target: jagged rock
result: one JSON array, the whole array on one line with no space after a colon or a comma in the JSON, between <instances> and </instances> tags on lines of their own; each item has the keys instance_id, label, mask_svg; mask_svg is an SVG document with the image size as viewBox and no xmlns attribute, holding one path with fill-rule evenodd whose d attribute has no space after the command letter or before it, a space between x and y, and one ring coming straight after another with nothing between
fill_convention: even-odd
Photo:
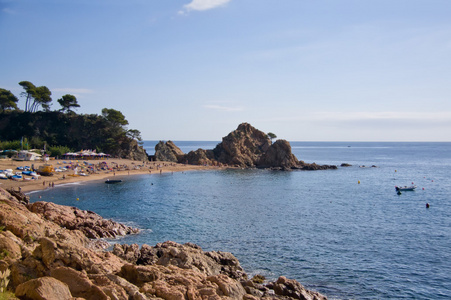
<instances>
[{"instance_id":1,"label":"jagged rock","mask_svg":"<svg viewBox=\"0 0 451 300\"><path fill-rule=\"evenodd\" d=\"M144 162L149 160L148 155L143 147L139 145L137 141L136 140L132 140L129 144L123 144L124 148L125 146L127 148L122 149L118 152L118 156L123 158L140 161L144 161Z\"/></svg>"},{"instance_id":2,"label":"jagged rock","mask_svg":"<svg viewBox=\"0 0 451 300\"><path fill-rule=\"evenodd\" d=\"M308 170L306 171L324 170L333 169L337 169L337 166L333 165L319 165L315 163L307 164L309 163L300 162L300 164L294 169Z\"/></svg>"},{"instance_id":3,"label":"jagged rock","mask_svg":"<svg viewBox=\"0 0 451 300\"><path fill-rule=\"evenodd\" d=\"M19 259L22 257L20 244L21 244L18 240L15 235L14 235L9 231L4 231L0 232L0 260L12 260Z\"/></svg>"},{"instance_id":4,"label":"jagged rock","mask_svg":"<svg viewBox=\"0 0 451 300\"><path fill-rule=\"evenodd\" d=\"M342 162L341 167L351 167L352 165L347 163L343 163Z\"/></svg>"},{"instance_id":5,"label":"jagged rock","mask_svg":"<svg viewBox=\"0 0 451 300\"><path fill-rule=\"evenodd\" d=\"M287 170L296 169L307 170L336 169L336 166L321 166L314 164L308 164L298 160L292 153L290 144L285 140L278 140L272 145L268 135L246 123L241 123L238 128L230 133L212 150L199 149L184 155L179 153L176 155L172 149L177 146L174 145L168 146L161 142L156 146L156 159L175 161L175 156L178 160L178 162L199 165L227 165L235 167L248 168L269 168L277 170ZM170 154L160 156L160 152Z\"/></svg>"},{"instance_id":6,"label":"jagged rock","mask_svg":"<svg viewBox=\"0 0 451 300\"><path fill-rule=\"evenodd\" d=\"M254 167L259 160L261 155L266 152L271 144L271 141L265 133L256 129L247 123L243 123L238 126L238 128L222 139L221 143L217 145L213 151L216 159L221 163L229 165L234 165L242 167Z\"/></svg>"},{"instance_id":7,"label":"jagged rock","mask_svg":"<svg viewBox=\"0 0 451 300\"><path fill-rule=\"evenodd\" d=\"M278 140L268 148L268 149L261 157L258 163L257 162L257 167L262 168L272 168L277 167L285 169L290 169L297 166L299 162L296 157L292 154L291 147L288 141L284 140Z\"/></svg>"},{"instance_id":8,"label":"jagged rock","mask_svg":"<svg viewBox=\"0 0 451 300\"><path fill-rule=\"evenodd\" d=\"M137 233L140 230L110 220L106 220L95 213L90 211L81 210L75 207L71 207L59 205L53 203L40 201L29 205L30 211L41 215L47 219L56 223L63 227L73 230L80 230L89 238L95 239L96 238L115 238L116 236L120 236Z\"/></svg>"},{"instance_id":9,"label":"jagged rock","mask_svg":"<svg viewBox=\"0 0 451 300\"><path fill-rule=\"evenodd\" d=\"M284 276L280 276L274 285L274 290L277 295L284 296L296 299L305 300L326 300L327 298L322 295L318 293L306 290L300 283L294 280L288 279Z\"/></svg>"},{"instance_id":10,"label":"jagged rock","mask_svg":"<svg viewBox=\"0 0 451 300\"><path fill-rule=\"evenodd\" d=\"M108 296L98 287L91 282L86 273L81 272L67 267L58 267L60 268L52 269L50 275L52 277L64 283L68 286L71 293L73 297L79 297L83 298L87 300L109 300Z\"/></svg>"},{"instance_id":11,"label":"jagged rock","mask_svg":"<svg viewBox=\"0 0 451 300\"><path fill-rule=\"evenodd\" d=\"M155 147L155 159L159 161L178 162L180 157L182 157L184 154L179 147L178 147L171 141L166 142L160 141Z\"/></svg>"},{"instance_id":12,"label":"jagged rock","mask_svg":"<svg viewBox=\"0 0 451 300\"><path fill-rule=\"evenodd\" d=\"M25 205L29 204L30 197L26 195L20 191L15 191L15 190L11 188L12 189L7 189L7 193L8 192L14 197L18 200L18 202Z\"/></svg>"},{"instance_id":13,"label":"jagged rock","mask_svg":"<svg viewBox=\"0 0 451 300\"><path fill-rule=\"evenodd\" d=\"M205 252L197 245L189 243L183 245L169 241L152 246L144 245L139 249L138 245L116 245L112 252L98 251L90 246L92 242L81 230L63 228L60 223L73 213L73 208L54 210L61 213L61 219L54 216L48 219L29 210L8 193L0 188L0 225L5 229L0 234L0 247L7 250L10 254L8 259L0 260L0 270L11 269L9 288L15 290L19 299L76 299L96 299L141 300L161 298L166 299L218 299L248 299L326 299L319 295L305 290L300 284L293 280L280 280L276 283L258 284L248 280L237 259L230 253L215 251ZM40 212L44 205L38 205Z\"/></svg>"},{"instance_id":14,"label":"jagged rock","mask_svg":"<svg viewBox=\"0 0 451 300\"><path fill-rule=\"evenodd\" d=\"M218 164L216 160L215 159L214 154L212 150L208 150L198 149L199 150L191 151L187 154L181 158L181 163L186 162L193 165L216 165Z\"/></svg>"},{"instance_id":15,"label":"jagged rock","mask_svg":"<svg viewBox=\"0 0 451 300\"><path fill-rule=\"evenodd\" d=\"M50 277L40 277L42 278L33 279L21 284L17 287L15 291L15 295L21 299L34 300L69 300L73 298L68 287L66 284L54 278Z\"/></svg>"}]
</instances>

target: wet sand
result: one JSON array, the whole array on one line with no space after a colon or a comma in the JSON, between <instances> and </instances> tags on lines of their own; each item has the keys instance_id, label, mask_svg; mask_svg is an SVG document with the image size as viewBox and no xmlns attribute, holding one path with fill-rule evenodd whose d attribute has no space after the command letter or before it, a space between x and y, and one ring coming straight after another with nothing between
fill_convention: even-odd
<instances>
[{"instance_id":1,"label":"wet sand","mask_svg":"<svg viewBox=\"0 0 451 300\"><path fill-rule=\"evenodd\" d=\"M110 159L106 160L50 160L44 163L52 164L55 169L61 167L79 165L78 171L87 174L87 176L71 176L75 174L74 169L63 172L55 172L53 176L41 176L35 180L0 180L0 187L4 189L12 188L23 192L27 192L44 189L50 186L55 185L84 181L90 181L112 179L122 179L126 176L145 174L156 175L163 173L197 170L217 170L221 167L188 165L168 162L146 162L123 159ZM30 166L34 165L35 170L45 162L40 161L16 161L9 159L0 159L0 170L12 169L14 173L21 171L16 169L19 166ZM87 173L88 169L82 166L87 166L84 162L97 166L102 162L106 162L110 168L109 170L97 170L93 173ZM29 175L23 177L31 178Z\"/></svg>"}]
</instances>

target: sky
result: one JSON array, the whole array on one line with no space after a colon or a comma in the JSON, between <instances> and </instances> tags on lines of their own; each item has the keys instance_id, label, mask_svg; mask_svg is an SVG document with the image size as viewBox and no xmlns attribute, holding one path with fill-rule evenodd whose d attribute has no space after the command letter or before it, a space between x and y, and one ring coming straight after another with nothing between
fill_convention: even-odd
<instances>
[{"instance_id":1,"label":"sky","mask_svg":"<svg viewBox=\"0 0 451 300\"><path fill-rule=\"evenodd\" d=\"M451 0L148 0L0 0L0 87L9 90L20 99L18 105L23 110L25 101L20 95L23 90L17 83L28 80L37 86L47 86L52 92L53 110L61 109L56 100L67 94L75 95L81 107L76 112L86 114L101 114L102 108L111 108L121 111L129 122L128 129L139 129L144 140L206 140L219 141L244 121L265 132L274 132L278 138L294 141L451 141Z\"/></svg>"}]
</instances>

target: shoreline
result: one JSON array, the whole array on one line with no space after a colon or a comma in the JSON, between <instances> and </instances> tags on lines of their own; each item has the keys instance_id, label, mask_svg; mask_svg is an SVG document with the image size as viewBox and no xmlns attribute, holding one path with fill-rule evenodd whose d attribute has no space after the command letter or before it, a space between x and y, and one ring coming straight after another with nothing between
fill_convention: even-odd
<instances>
[{"instance_id":1,"label":"shoreline","mask_svg":"<svg viewBox=\"0 0 451 300\"><path fill-rule=\"evenodd\" d=\"M85 162L95 165L105 162L110 165L119 166L108 170L99 170L86 176L74 176L75 170L69 170L62 172L57 172L52 176L41 176L35 180L14 180L8 179L0 180L0 187L4 189L10 189L19 190L25 193L46 189L55 185L58 185L90 181L97 181L116 178L121 179L134 175L142 175L146 174L153 175L172 172L178 172L198 170L218 170L228 168L226 167L190 165L161 161L144 162L126 159L92 160L84 161L56 159L45 162L41 161L15 161L11 159L0 159L0 170L11 169L15 172L21 172L15 168L19 166L29 166L33 165L36 169L45 163L53 165L55 169L62 166L82 164Z\"/></svg>"}]
</instances>

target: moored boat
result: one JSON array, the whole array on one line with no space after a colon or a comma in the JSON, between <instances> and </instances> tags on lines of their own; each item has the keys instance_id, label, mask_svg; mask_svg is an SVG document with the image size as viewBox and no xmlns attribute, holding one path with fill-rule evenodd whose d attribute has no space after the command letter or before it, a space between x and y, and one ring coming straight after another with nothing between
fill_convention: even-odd
<instances>
[{"instance_id":1,"label":"moored boat","mask_svg":"<svg viewBox=\"0 0 451 300\"><path fill-rule=\"evenodd\" d=\"M112 180L108 179L104 182L107 184L113 184L122 182L122 180Z\"/></svg>"},{"instance_id":2,"label":"moored boat","mask_svg":"<svg viewBox=\"0 0 451 300\"><path fill-rule=\"evenodd\" d=\"M411 186L407 186L401 187L395 186L396 191L413 191L415 190L417 186L413 185Z\"/></svg>"}]
</instances>

